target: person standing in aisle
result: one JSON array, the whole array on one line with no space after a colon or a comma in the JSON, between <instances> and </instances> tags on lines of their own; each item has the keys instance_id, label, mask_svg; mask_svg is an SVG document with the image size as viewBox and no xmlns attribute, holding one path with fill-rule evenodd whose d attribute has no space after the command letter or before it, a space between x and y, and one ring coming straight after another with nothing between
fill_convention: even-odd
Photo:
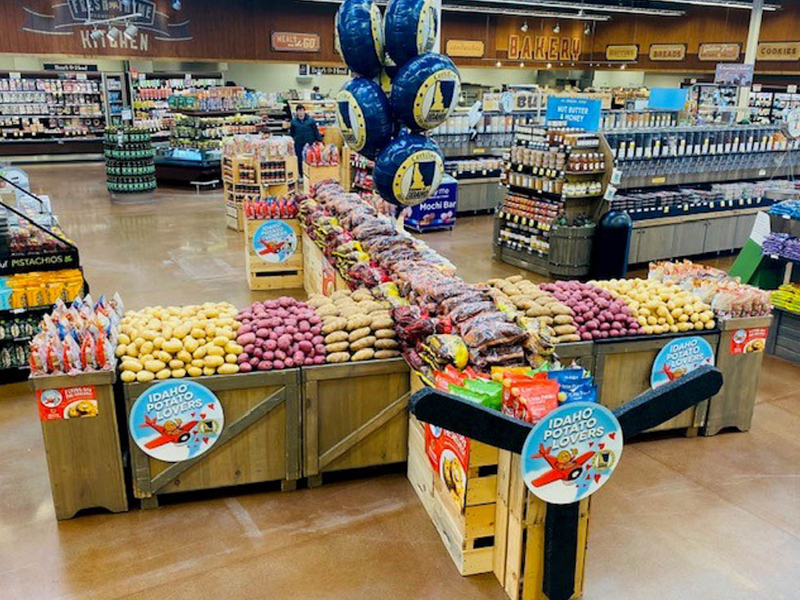
<instances>
[{"instance_id":1,"label":"person standing in aisle","mask_svg":"<svg viewBox=\"0 0 800 600\"><path fill-rule=\"evenodd\" d=\"M291 119L290 134L294 141L296 154L298 159L298 175L302 178L303 152L305 145L319 141L323 141L316 122L311 116L307 114L304 106L301 104L297 106L295 117Z\"/></svg>"}]
</instances>

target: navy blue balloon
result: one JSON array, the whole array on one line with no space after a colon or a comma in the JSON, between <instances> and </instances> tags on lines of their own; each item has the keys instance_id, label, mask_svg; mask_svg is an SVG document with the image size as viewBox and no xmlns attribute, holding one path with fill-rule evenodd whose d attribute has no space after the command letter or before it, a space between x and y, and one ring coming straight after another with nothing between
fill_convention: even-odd
<instances>
[{"instance_id":1,"label":"navy blue balloon","mask_svg":"<svg viewBox=\"0 0 800 600\"><path fill-rule=\"evenodd\" d=\"M384 44L381 15L378 7L370 0L346 0L337 12L335 25L336 41L337 48L347 66L354 72L364 77L373 78L379 74L384 60Z\"/></svg>"},{"instance_id":2,"label":"navy blue balloon","mask_svg":"<svg viewBox=\"0 0 800 600\"><path fill-rule=\"evenodd\" d=\"M409 60L419 55L433 51L440 27L437 0L391 0L387 8L384 21L385 25L385 35L386 51L395 63L401 67Z\"/></svg>"},{"instance_id":3,"label":"navy blue balloon","mask_svg":"<svg viewBox=\"0 0 800 600\"><path fill-rule=\"evenodd\" d=\"M418 205L428 199L438 188L444 174L444 159L436 143L426 137L414 134L410 134L396 138L381 152L376 161L373 175L375 187L384 200L401 207Z\"/></svg>"},{"instance_id":4,"label":"navy blue balloon","mask_svg":"<svg viewBox=\"0 0 800 600\"><path fill-rule=\"evenodd\" d=\"M460 76L458 70L448 56L429 53L415 57L402 66L392 82L392 92L390 102L394 116L413 131L430 130L444 123L458 103L460 92Z\"/></svg>"},{"instance_id":5,"label":"navy blue balloon","mask_svg":"<svg viewBox=\"0 0 800 600\"><path fill-rule=\"evenodd\" d=\"M363 78L357 78L349 81L336 96L337 106L337 120L344 140L350 148L373 161L378 154L392 139L393 121L388 101L379 84L371 80Z\"/></svg>"}]
</instances>

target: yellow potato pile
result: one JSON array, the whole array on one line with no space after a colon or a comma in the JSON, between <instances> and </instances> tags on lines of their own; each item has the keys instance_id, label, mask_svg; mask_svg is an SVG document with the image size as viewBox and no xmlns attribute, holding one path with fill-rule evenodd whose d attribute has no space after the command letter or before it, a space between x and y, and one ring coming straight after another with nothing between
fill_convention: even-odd
<instances>
[{"instance_id":1,"label":"yellow potato pile","mask_svg":"<svg viewBox=\"0 0 800 600\"><path fill-rule=\"evenodd\" d=\"M137 312L131 311L126 313L121 323L119 339L116 355L120 360L121 379L125 382L145 382L160 379L206 376L217 374L233 374L239 371L237 359L243 348L236 343L236 331L241 324L234 319L238 310L229 303L210 303L180 307L149 307Z\"/></svg>"},{"instance_id":2,"label":"yellow potato pile","mask_svg":"<svg viewBox=\"0 0 800 600\"><path fill-rule=\"evenodd\" d=\"M657 334L686 332L694 330L699 331L715 328L714 314L710 306L702 302L693 293L682 290L678 285L668 284L653 280L635 279L613 279L606 281L591 281L590 284L607 290L616 297L620 297L624 300L642 328L644 334Z\"/></svg>"}]
</instances>

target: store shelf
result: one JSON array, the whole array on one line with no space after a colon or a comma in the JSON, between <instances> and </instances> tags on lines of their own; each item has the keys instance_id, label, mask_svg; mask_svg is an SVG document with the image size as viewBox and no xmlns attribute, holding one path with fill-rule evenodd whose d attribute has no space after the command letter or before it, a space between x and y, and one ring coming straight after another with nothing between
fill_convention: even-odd
<instances>
[{"instance_id":1,"label":"store shelf","mask_svg":"<svg viewBox=\"0 0 800 600\"><path fill-rule=\"evenodd\" d=\"M670 186L728 182L761 179L769 179L794 175L796 171L800 171L800 166L774 167L721 171L705 171L697 173L673 174L655 176L627 177L623 176L622 182L618 189L623 190L665 187Z\"/></svg>"}]
</instances>

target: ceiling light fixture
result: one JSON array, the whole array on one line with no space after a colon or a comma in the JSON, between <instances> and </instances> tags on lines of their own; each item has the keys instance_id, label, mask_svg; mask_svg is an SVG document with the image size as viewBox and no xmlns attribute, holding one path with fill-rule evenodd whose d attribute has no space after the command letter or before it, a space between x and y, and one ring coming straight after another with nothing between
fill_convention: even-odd
<instances>
[{"instance_id":1,"label":"ceiling light fixture","mask_svg":"<svg viewBox=\"0 0 800 600\"><path fill-rule=\"evenodd\" d=\"M559 22L555 22L557 23L553 26L553 33L557 34L560 33L561 30Z\"/></svg>"},{"instance_id":2,"label":"ceiling light fixture","mask_svg":"<svg viewBox=\"0 0 800 600\"><path fill-rule=\"evenodd\" d=\"M525 33L528 31L529 27L527 21L523 21L523 23L520 28L523 33Z\"/></svg>"},{"instance_id":3,"label":"ceiling light fixture","mask_svg":"<svg viewBox=\"0 0 800 600\"><path fill-rule=\"evenodd\" d=\"M107 36L111 41L117 41L122 34L119 28L113 25L108 29Z\"/></svg>"},{"instance_id":4,"label":"ceiling light fixture","mask_svg":"<svg viewBox=\"0 0 800 600\"><path fill-rule=\"evenodd\" d=\"M626 70L627 65L626 64L622 64L620 67L621 70Z\"/></svg>"},{"instance_id":5,"label":"ceiling light fixture","mask_svg":"<svg viewBox=\"0 0 800 600\"><path fill-rule=\"evenodd\" d=\"M591 25L590 23L586 23L584 27L584 35L590 35L591 33Z\"/></svg>"},{"instance_id":6,"label":"ceiling light fixture","mask_svg":"<svg viewBox=\"0 0 800 600\"><path fill-rule=\"evenodd\" d=\"M502 67L502 63L501 61L497 61L496 66L498 68Z\"/></svg>"},{"instance_id":7,"label":"ceiling light fixture","mask_svg":"<svg viewBox=\"0 0 800 600\"><path fill-rule=\"evenodd\" d=\"M511 16L551 18L555 19L570 20L601 21L609 21L612 16L603 14L585 14L581 17L576 13L561 12L532 9L507 9L496 6L467 6L448 4L443 4L441 10L449 12L467 12L473 14L485 14ZM342 0L301 0L305 2L340 5ZM376 0L375 4L382 6L387 6L387 0ZM568 7L562 5L557 5L551 2L552 7L563 9ZM512 4L521 4L525 6L534 6L524 2L513 2ZM679 14L683 14L683 11L674 11ZM642 13L642 11L629 11L636 12ZM500 0L488 0L494 2Z\"/></svg>"},{"instance_id":8,"label":"ceiling light fixture","mask_svg":"<svg viewBox=\"0 0 800 600\"><path fill-rule=\"evenodd\" d=\"M552 69L553 66L552 63L548 62L546 66L547 68L548 69Z\"/></svg>"},{"instance_id":9,"label":"ceiling light fixture","mask_svg":"<svg viewBox=\"0 0 800 600\"><path fill-rule=\"evenodd\" d=\"M135 39L135 36L139 33L138 27L134 24L128 24L124 31L124 35L127 39L131 40Z\"/></svg>"},{"instance_id":10,"label":"ceiling light fixture","mask_svg":"<svg viewBox=\"0 0 800 600\"><path fill-rule=\"evenodd\" d=\"M92 40L96 42L100 40L105 36L104 32L96 28L94 28L90 34L89 35L89 36Z\"/></svg>"},{"instance_id":11,"label":"ceiling light fixture","mask_svg":"<svg viewBox=\"0 0 800 600\"><path fill-rule=\"evenodd\" d=\"M604 12L634 14L658 16L676 17L685 15L685 10L649 8L611 4L582 4L583 10L590 10L598 12ZM562 10L569 7L563 3L556 0L535 0L535 2L524 0L461 0L464 2L490 2L493 6L486 6L480 7L495 12L500 5L513 5L518 7L533 8L537 9L544 8L553 8ZM573 18L582 19L577 13L573 13ZM443 5L443 10L448 10L448 5ZM663 0L668 2L671 0Z\"/></svg>"},{"instance_id":12,"label":"ceiling light fixture","mask_svg":"<svg viewBox=\"0 0 800 600\"><path fill-rule=\"evenodd\" d=\"M520 62L519 66L520 68L524 68L525 67L525 63L524 62Z\"/></svg>"}]
</instances>

